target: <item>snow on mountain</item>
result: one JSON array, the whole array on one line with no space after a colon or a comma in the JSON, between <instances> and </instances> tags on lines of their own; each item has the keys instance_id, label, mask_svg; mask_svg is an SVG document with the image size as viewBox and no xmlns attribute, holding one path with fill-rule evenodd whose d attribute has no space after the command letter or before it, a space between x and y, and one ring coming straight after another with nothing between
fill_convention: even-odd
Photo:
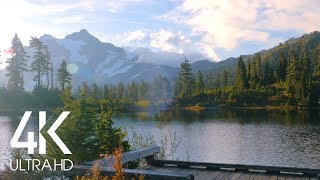
<instances>
[{"instance_id":1,"label":"snow on mountain","mask_svg":"<svg viewBox=\"0 0 320 180\"><path fill-rule=\"evenodd\" d=\"M148 58L141 54L137 51L133 52L127 52L124 48L117 47L110 43L105 43L93 36L83 29L83 30L71 34L62 39L55 38L49 35L44 35L40 37L40 40L47 45L52 57L52 60L55 70L59 68L60 63L64 60L73 67L76 67L77 71L73 73L73 84L78 86L81 82L86 81L100 83L117 83L122 82L129 83L133 81L151 81L158 75L163 75L168 76L168 78L174 79L177 74L177 68L157 64L152 62L150 56L150 62L148 62ZM142 55L143 57L143 61L141 61ZM148 73L148 77L144 76Z\"/></svg>"},{"instance_id":2,"label":"snow on mountain","mask_svg":"<svg viewBox=\"0 0 320 180\"><path fill-rule=\"evenodd\" d=\"M151 82L156 76L160 75L167 76L169 79L174 80L178 73L178 68L173 66L169 66L165 64L172 64L173 59L181 61L181 55L177 53L153 52L146 48L138 48L133 51L128 51L121 47L117 47L110 43L104 43L83 29L83 30L71 34L62 39L59 39L47 34L40 37L40 40L47 46L50 53L54 71L55 86L57 87L56 72L63 60L67 62L67 68L72 74L72 82L73 86L79 86L83 81L94 82L101 84L116 84L120 82L129 83L133 81L142 81ZM35 84L31 78L35 75L31 72L26 72L24 76L26 89L28 90L32 90ZM26 50L30 57L28 64L29 66L32 60L34 49L26 46ZM0 81L6 84L5 69L0 70Z\"/></svg>"}]
</instances>

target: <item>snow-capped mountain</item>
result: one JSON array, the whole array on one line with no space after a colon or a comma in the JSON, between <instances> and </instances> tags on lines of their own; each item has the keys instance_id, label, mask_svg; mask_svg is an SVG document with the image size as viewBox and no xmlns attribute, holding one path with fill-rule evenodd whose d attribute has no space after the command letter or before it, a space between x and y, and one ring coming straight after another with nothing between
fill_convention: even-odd
<instances>
[{"instance_id":1,"label":"snow-capped mountain","mask_svg":"<svg viewBox=\"0 0 320 180\"><path fill-rule=\"evenodd\" d=\"M51 56L54 68L56 70L64 59L68 64L68 70L73 74L73 84L76 85L84 81L100 83L111 83L115 84L119 82L129 83L129 82L142 80L150 82L157 76L161 74L166 76L170 79L175 79L179 68L152 63L147 63L144 56L144 61L141 61L141 58L137 51L133 52L128 52L122 48L117 47L110 43L105 43L93 36L83 29L83 30L71 34L62 39L55 38L49 35L44 35L40 37L40 40L47 45Z\"/></svg>"},{"instance_id":2,"label":"snow-capped mountain","mask_svg":"<svg viewBox=\"0 0 320 180\"><path fill-rule=\"evenodd\" d=\"M142 80L146 82L150 82L154 80L155 77L160 75L165 76L170 80L173 80L177 77L179 69L179 65L182 59L182 55L174 52L156 52L146 48L125 48L117 47L110 43L103 43L84 29L82 30L71 34L62 39L57 38L46 34L38 38L47 46L50 53L54 71L54 86L57 86L56 77L56 72L63 60L67 62L68 71L72 74L72 82L73 86L77 86L86 81L92 83L94 82L100 84L116 84L120 82L127 83L134 81L139 82ZM25 90L32 90L36 83L32 80L34 73L32 72L25 72L24 74ZM7 84L6 69L2 69L0 72L0 77L1 85L4 86ZM34 49L27 46L25 46L27 52L30 57L28 64L30 65L33 59ZM187 54L188 59L194 62L197 59L204 58L198 54ZM43 82L47 82L45 78Z\"/></svg>"}]
</instances>

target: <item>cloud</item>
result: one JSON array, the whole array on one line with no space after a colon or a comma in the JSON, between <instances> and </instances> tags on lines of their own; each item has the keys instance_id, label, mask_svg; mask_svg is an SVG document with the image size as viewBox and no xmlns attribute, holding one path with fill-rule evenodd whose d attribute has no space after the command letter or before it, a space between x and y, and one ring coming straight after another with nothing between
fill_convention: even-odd
<instances>
[{"instance_id":1,"label":"cloud","mask_svg":"<svg viewBox=\"0 0 320 180\"><path fill-rule=\"evenodd\" d=\"M154 49L155 50L161 51L174 52L183 53L186 47L191 45L191 40L189 39L184 35L183 35L181 31L177 32L172 32L167 30L161 29L158 31L153 31L141 29L137 30L136 30L110 36L109 35L102 38L106 41L110 42L119 46L125 46L146 47L150 47Z\"/></svg>"},{"instance_id":2,"label":"cloud","mask_svg":"<svg viewBox=\"0 0 320 180\"><path fill-rule=\"evenodd\" d=\"M254 0L239 1L227 0L201 0L197 1L191 0L184 0L181 4L161 17L186 26L191 29L193 37L200 37L198 44L201 49L210 57L217 58L218 56L214 49L220 48L231 51L238 47L241 42L255 42L268 43L272 38L269 31L278 31L293 30L301 32L309 32L319 29L320 25L320 8L318 0Z\"/></svg>"},{"instance_id":3,"label":"cloud","mask_svg":"<svg viewBox=\"0 0 320 180\"><path fill-rule=\"evenodd\" d=\"M63 18L61 17L52 19L51 21L52 23L57 25L58 24L65 24L63 23L71 24L75 23L84 22L85 18L84 16L80 15L74 15L67 17L63 17Z\"/></svg>"},{"instance_id":4,"label":"cloud","mask_svg":"<svg viewBox=\"0 0 320 180\"><path fill-rule=\"evenodd\" d=\"M105 1L100 1L99 5L100 3L102 6L106 6L109 10L110 12L117 13L122 10L127 6L133 3L136 3L144 1L142 0L109 0Z\"/></svg>"},{"instance_id":5,"label":"cloud","mask_svg":"<svg viewBox=\"0 0 320 180\"><path fill-rule=\"evenodd\" d=\"M135 42L140 41L144 38L146 37L147 33L143 30L135 30L137 31L133 31L129 33L128 33L124 40L124 41L129 43L131 42Z\"/></svg>"},{"instance_id":6,"label":"cloud","mask_svg":"<svg viewBox=\"0 0 320 180\"><path fill-rule=\"evenodd\" d=\"M150 36L151 39L150 44L151 47L161 49L159 50L171 52L175 51L181 53L183 53L183 48L178 48L188 44L191 43L191 40L187 39L184 35L183 36L180 30L178 33L175 33L161 29L159 32L153 33Z\"/></svg>"}]
</instances>

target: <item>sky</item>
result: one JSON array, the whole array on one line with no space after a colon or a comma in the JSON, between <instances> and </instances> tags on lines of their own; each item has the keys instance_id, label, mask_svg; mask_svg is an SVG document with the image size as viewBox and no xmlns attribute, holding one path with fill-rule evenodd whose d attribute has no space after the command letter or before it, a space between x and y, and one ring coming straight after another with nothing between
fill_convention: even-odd
<instances>
[{"instance_id":1,"label":"sky","mask_svg":"<svg viewBox=\"0 0 320 180\"><path fill-rule=\"evenodd\" d=\"M0 0L0 50L8 49L15 32L21 39L23 44L27 45L31 36L40 36L44 34L49 34L58 38L63 38L67 35L85 29L104 42L110 42L121 47L146 47L156 51L178 52L182 54L193 53L199 53L211 60L218 61L231 57L236 57L242 54L248 54L273 47L292 37L298 37L306 33L320 30L320 0L208 0L80 0L76 1L70 0Z\"/></svg>"}]
</instances>

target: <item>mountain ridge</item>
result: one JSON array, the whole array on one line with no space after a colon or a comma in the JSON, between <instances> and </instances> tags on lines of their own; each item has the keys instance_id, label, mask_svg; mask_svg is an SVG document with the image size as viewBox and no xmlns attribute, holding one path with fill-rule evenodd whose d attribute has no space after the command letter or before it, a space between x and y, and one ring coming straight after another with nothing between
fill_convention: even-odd
<instances>
[{"instance_id":1,"label":"mountain ridge","mask_svg":"<svg viewBox=\"0 0 320 180\"><path fill-rule=\"evenodd\" d=\"M169 64L171 60L177 58L181 59L182 55L177 53L155 52L147 48L138 48L134 51L129 51L124 48L116 46L110 43L103 42L91 34L87 30L83 29L78 32L72 33L60 39L47 34L42 35L39 39L47 46L50 52L53 65L55 71L57 70L62 60L66 60L68 64L75 68L73 71L73 85L76 86L84 81L93 82L101 84L116 84L120 82L127 83L134 81L143 81L150 82L158 75L167 76L169 80L174 81L178 74L180 68ZM316 31L297 38L292 38L276 46L266 50L258 51L261 55L262 60L272 60L282 51L288 52L290 48L300 49L305 48L312 50L320 43L320 33ZM218 62L211 61L200 56L197 61L192 64L193 72L195 73L200 70L204 73L211 73L215 74L227 69L233 69L236 65L238 57L231 57ZM33 89L34 83L29 80L33 77L32 73L27 72L25 78L28 88L25 89ZM253 56L252 54L243 55L244 61ZM28 52L33 52L30 48L26 47ZM6 77L1 77L2 80ZM57 82L54 83L56 87ZM6 74L2 72L1 74Z\"/></svg>"}]
</instances>

